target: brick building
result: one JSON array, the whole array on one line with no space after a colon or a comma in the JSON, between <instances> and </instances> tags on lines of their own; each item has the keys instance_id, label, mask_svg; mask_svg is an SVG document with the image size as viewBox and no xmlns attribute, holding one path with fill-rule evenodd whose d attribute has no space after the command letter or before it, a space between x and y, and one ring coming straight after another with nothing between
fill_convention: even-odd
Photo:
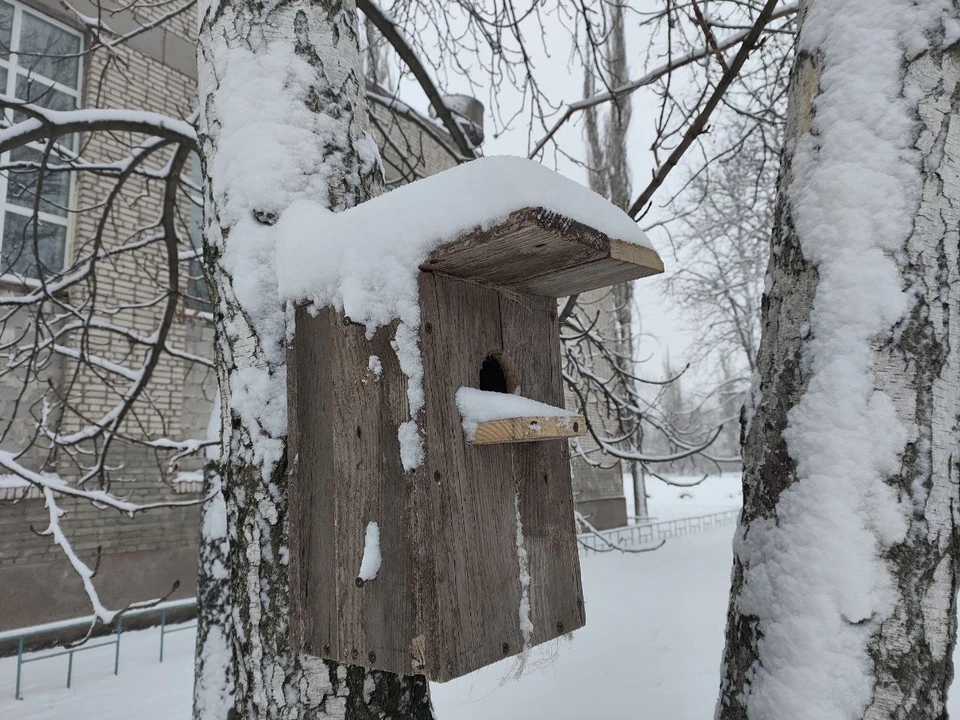
<instances>
[{"instance_id":1,"label":"brick building","mask_svg":"<svg viewBox=\"0 0 960 720\"><path fill-rule=\"evenodd\" d=\"M0 49L0 82L6 82L6 94L58 109L81 107L132 108L186 118L194 108L196 94L195 19L192 9L130 39L110 52L80 53L90 40L88 27L54 0L0 0ZM199 507L155 510L132 519L66 497L59 502L66 515L62 524L76 551L89 565L99 564L97 585L108 608L168 593L174 580L181 582L173 597L190 597L195 589ZM0 550L0 630L88 614L89 606L78 579L53 541L30 532L48 525L43 499L21 480L0 474ZM95 206L115 180L88 172L44 185L39 223L31 222L36 177L9 172L0 182L3 207L0 249L0 294L28 292L32 263L61 264L94 230L96 215L65 210ZM206 438L216 397L216 379L210 366L163 355L155 371L151 396L139 402L136 416L126 420L131 431L153 437ZM53 358L27 382L0 381L0 418L10 418L38 399L45 389L70 381L75 402L62 416L60 432L77 432L89 419L109 413L116 401L116 391L100 372L67 356ZM453 165L454 158L441 128L427 133L406 112L371 88L371 109L389 183L437 172ZM130 441L112 449L114 490L139 503L200 497L199 457L187 458L170 468L167 456ZM97 291L113 322L147 336L156 328L157 312L151 301L156 292L155 264L161 264L162 255L147 252L134 261L128 255L96 272ZM195 266L182 279L183 300L167 341L189 356L212 358L213 331ZM161 199L134 179L124 197L111 212L105 237L111 242L126 242L157 217ZM126 156L137 138L102 134L70 140L84 146L85 155L108 162ZM140 350L129 339L95 331L89 341L100 356L117 363L136 362ZM119 12L106 18L111 29L120 36L160 18L167 9L162 4ZM37 449L22 460L25 465L72 480L79 473L77 461ZM33 431L27 414L0 441L0 450L15 451L29 444ZM589 501L594 485L611 498L619 484L619 471L614 483L581 477L581 501ZM197 209L185 206L180 213L185 236L197 241ZM39 234L40 259L25 251L25 230ZM27 320L14 317L2 328L5 335L23 332ZM78 12L96 17L98 9L86 0L71 3ZM26 158L40 154L43 147L14 151ZM197 176L197 162L191 161L190 174Z\"/></svg>"}]
</instances>

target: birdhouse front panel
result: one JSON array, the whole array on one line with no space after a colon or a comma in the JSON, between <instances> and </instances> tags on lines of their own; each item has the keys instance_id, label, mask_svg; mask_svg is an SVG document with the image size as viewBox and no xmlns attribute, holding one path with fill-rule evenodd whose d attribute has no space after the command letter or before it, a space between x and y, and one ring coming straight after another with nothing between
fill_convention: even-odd
<instances>
[{"instance_id":1,"label":"birdhouse front panel","mask_svg":"<svg viewBox=\"0 0 960 720\"><path fill-rule=\"evenodd\" d=\"M563 440L477 445L467 441L460 413L452 399L461 387L520 394L559 407L563 402L556 306L552 299L519 295L426 273L419 279L422 317L420 339L424 365L426 456L425 468L428 482L415 482L417 517L424 518L417 546L424 555L420 564L434 580L425 582L421 605L427 653L423 659L428 676L438 680L456 677L583 626L584 618L575 531L568 444Z\"/></svg>"},{"instance_id":2,"label":"birdhouse front panel","mask_svg":"<svg viewBox=\"0 0 960 720\"><path fill-rule=\"evenodd\" d=\"M328 307L312 317L304 308L297 311L297 336L291 346L288 370L291 393L314 396L314 402L300 402L291 413L290 443L293 454L290 467L291 519L295 641L305 653L403 674L420 673L439 681L455 678L583 626L584 616L574 520L568 445L563 437L546 441L473 444L467 436L455 398L461 387L522 395L558 407L563 399L555 300L498 290L423 272L420 281L421 326L419 339L424 371L424 407L419 418L426 456L419 468L404 473L396 428L408 417L407 384L391 345L394 327L383 328L368 340L364 330ZM380 563L374 579L359 579L370 523L378 525Z\"/></svg>"}]
</instances>

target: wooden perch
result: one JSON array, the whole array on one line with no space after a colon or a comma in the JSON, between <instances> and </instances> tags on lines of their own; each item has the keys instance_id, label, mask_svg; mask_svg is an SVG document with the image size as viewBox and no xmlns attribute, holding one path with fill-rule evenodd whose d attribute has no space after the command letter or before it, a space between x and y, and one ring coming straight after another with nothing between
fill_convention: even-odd
<instances>
[{"instance_id":1,"label":"wooden perch","mask_svg":"<svg viewBox=\"0 0 960 720\"><path fill-rule=\"evenodd\" d=\"M502 222L489 229L475 229L457 240L439 248L428 257L421 270L516 292L558 298L664 272L663 263L655 250L608 236L597 230L557 213L538 208L526 208L512 213Z\"/></svg>"},{"instance_id":2,"label":"wooden perch","mask_svg":"<svg viewBox=\"0 0 960 720\"><path fill-rule=\"evenodd\" d=\"M522 417L488 421L477 423L473 438L469 442L474 445L484 445L540 441L584 436L586 432L585 419L581 416L571 416L549 417L538 416L536 417Z\"/></svg>"}]
</instances>

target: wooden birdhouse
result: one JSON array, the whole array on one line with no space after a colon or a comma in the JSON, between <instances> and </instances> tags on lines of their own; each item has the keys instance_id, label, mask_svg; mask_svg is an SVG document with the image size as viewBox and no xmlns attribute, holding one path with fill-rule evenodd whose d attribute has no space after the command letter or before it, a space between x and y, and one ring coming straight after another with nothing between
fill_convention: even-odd
<instances>
[{"instance_id":1,"label":"wooden birdhouse","mask_svg":"<svg viewBox=\"0 0 960 720\"><path fill-rule=\"evenodd\" d=\"M415 335L419 366L401 336L401 324L410 329L418 313L398 310L397 320L374 326L351 315L350 296L322 308L303 303L295 310L296 334L288 350L289 476L293 643L302 653L407 675L422 674L435 681L447 681L582 627L585 622L575 525L568 438L586 433L584 419L565 411L556 299L663 271L661 260L627 216L586 189L529 161L489 157L413 184L333 217L324 232L345 242L370 264L368 280L352 282L351 287L390 282L392 275L376 265L414 256L411 282L419 313ZM286 254L315 252L306 244ZM409 247L390 256L386 248Z\"/></svg>"}]
</instances>

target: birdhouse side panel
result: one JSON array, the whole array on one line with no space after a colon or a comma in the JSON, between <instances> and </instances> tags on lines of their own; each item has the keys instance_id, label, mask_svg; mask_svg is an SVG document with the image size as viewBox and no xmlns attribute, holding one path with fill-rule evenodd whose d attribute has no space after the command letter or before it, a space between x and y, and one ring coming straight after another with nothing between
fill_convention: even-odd
<instances>
[{"instance_id":1,"label":"birdhouse side panel","mask_svg":"<svg viewBox=\"0 0 960 720\"><path fill-rule=\"evenodd\" d=\"M511 444L526 562L529 579L527 588L530 604L532 631L527 644L536 645L582 627L585 622L581 577L577 544L568 441ZM512 356L519 379L521 394L558 407L565 405L561 364L561 346L555 300L551 298L507 295L500 299L504 349Z\"/></svg>"},{"instance_id":2,"label":"birdhouse side panel","mask_svg":"<svg viewBox=\"0 0 960 720\"><path fill-rule=\"evenodd\" d=\"M306 353L295 368L298 414L309 415L310 394L316 391L329 398L329 414L310 425L298 423L298 485L311 488L313 508L298 510L302 520L297 532L317 537L310 546L314 550L299 562L314 569L336 588L332 603L326 587L321 595L301 580L306 576L301 568L299 592L304 621L312 624L312 632L304 632L304 651L308 642L314 654L347 663L410 674L415 619L411 481L403 474L396 428L409 417L405 379L391 345L395 327L382 328L368 341L363 327L349 323L333 309L323 309L316 318L298 318L294 353ZM314 516L322 530L304 528ZM312 352L301 349L304 345L324 348ZM326 380L329 390L318 387ZM320 360L312 366L302 361Z\"/></svg>"},{"instance_id":3,"label":"birdhouse side panel","mask_svg":"<svg viewBox=\"0 0 960 720\"><path fill-rule=\"evenodd\" d=\"M296 311L295 318L299 333L287 352L288 432L288 501L291 591L291 641L298 650L314 656L339 657L334 528L335 490L330 480L333 476L333 436L329 424L333 414L333 379L331 375L330 346L322 340L321 321L302 308Z\"/></svg>"},{"instance_id":4,"label":"birdhouse side panel","mask_svg":"<svg viewBox=\"0 0 960 720\"><path fill-rule=\"evenodd\" d=\"M472 447L465 442L460 415L454 400L459 387L476 387L484 357L503 350L499 293L491 289L424 273L420 276L421 308L421 346L424 363L425 406L422 420L426 452L425 472L418 470L416 511L419 561L423 575L420 624L424 634L424 672L435 681L455 678L520 651L523 643L518 614L521 596L516 538L516 491L513 479L511 451L508 446Z\"/></svg>"}]
</instances>

